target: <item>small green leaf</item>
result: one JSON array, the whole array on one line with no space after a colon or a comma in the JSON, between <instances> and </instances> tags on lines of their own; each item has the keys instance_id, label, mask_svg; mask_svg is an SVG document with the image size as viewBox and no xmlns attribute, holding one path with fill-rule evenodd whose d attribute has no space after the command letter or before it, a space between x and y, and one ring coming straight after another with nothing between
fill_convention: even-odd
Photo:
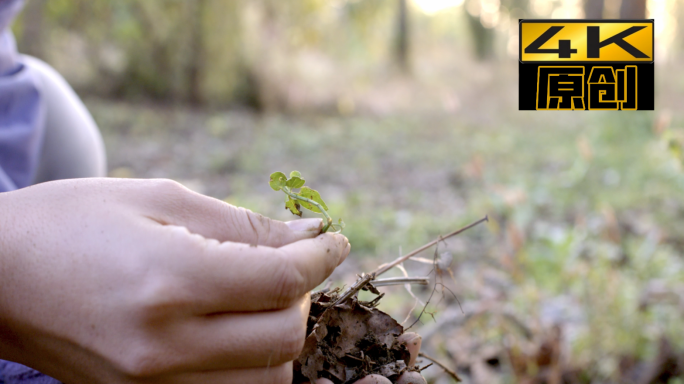
<instances>
[{"instance_id":1,"label":"small green leaf","mask_svg":"<svg viewBox=\"0 0 684 384\"><path fill-rule=\"evenodd\" d=\"M291 188L300 188L305 184L305 180L295 176L286 181L286 185Z\"/></svg>"},{"instance_id":2,"label":"small green leaf","mask_svg":"<svg viewBox=\"0 0 684 384\"><path fill-rule=\"evenodd\" d=\"M326 212L328 208L317 191L308 187L302 187L298 195L312 200L320 204ZM300 201L300 204L304 207L314 212L321 213L321 212L317 207L312 204L305 201Z\"/></svg>"},{"instance_id":3,"label":"small green leaf","mask_svg":"<svg viewBox=\"0 0 684 384\"><path fill-rule=\"evenodd\" d=\"M270 175L270 179L269 184L273 190L277 191L281 189L285 186L287 181L287 177L281 172L275 172Z\"/></svg>"},{"instance_id":4,"label":"small green leaf","mask_svg":"<svg viewBox=\"0 0 684 384\"><path fill-rule=\"evenodd\" d=\"M300 205L294 200L290 198L286 203L285 205L286 209L289 209L293 214L301 217L302 216L302 212L300 210Z\"/></svg>"},{"instance_id":5,"label":"small green leaf","mask_svg":"<svg viewBox=\"0 0 684 384\"><path fill-rule=\"evenodd\" d=\"M280 190L284 192L288 197L285 203L285 208L295 215L302 216L302 207L314 212L323 214L325 223L325 231L333 230L339 233L345 226L344 222L340 219L337 223L333 223L331 218L326 211L329 209L321 197L318 191L312 189L304 186L305 180L301 177L301 173L297 171L292 171L289 178L280 172L275 172L270 175L269 185L276 191ZM298 193L293 192L298 189Z\"/></svg>"}]
</instances>

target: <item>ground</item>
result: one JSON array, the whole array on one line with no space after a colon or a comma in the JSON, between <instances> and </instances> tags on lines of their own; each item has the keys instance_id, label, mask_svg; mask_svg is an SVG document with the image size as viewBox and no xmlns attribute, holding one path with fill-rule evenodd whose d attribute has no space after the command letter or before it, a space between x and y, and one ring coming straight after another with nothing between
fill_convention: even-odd
<instances>
[{"instance_id":1,"label":"ground","mask_svg":"<svg viewBox=\"0 0 684 384\"><path fill-rule=\"evenodd\" d=\"M563 366L587 369L594 378L619 378L622 354L649 361L658 353L657 342L662 336L681 348L681 315L684 303L684 197L684 173L676 152L677 128L682 126L684 115L676 109L681 100L682 77L666 78L675 67L656 67L656 112L518 112L515 67L504 63L500 69L484 68L438 105L411 111L373 112L372 107L357 114L258 114L242 109L217 110L145 103L136 104L89 98L85 101L104 133L111 177L171 177L198 191L284 221L294 218L284 207L283 195L268 188L268 176L275 171L299 170L309 185L322 193L333 218L343 217L353 254L334 276L336 282L351 284L354 276L488 214L491 221L441 245L439 251L450 251L452 276L443 270L445 284L459 297L463 313L449 293L429 307L440 326L427 314L416 329L426 334L425 347L444 356L475 382L492 382L515 372L502 345L519 345L522 350L552 334L554 324L562 329ZM390 288L380 307L401 321L415 304L402 288ZM424 275L431 269L425 264L406 262L410 275ZM533 335L530 342L511 326L507 314ZM426 375L440 381L438 367L426 370ZM413 289L425 301L430 290ZM480 364L477 359L492 362L490 354L500 363ZM432 250L422 255L432 259Z\"/></svg>"}]
</instances>

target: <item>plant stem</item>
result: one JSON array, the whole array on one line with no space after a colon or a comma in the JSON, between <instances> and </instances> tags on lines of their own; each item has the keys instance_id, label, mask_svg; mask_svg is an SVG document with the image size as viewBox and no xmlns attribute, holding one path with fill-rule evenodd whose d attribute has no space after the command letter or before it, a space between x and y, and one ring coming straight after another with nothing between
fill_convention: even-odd
<instances>
[{"instance_id":1,"label":"plant stem","mask_svg":"<svg viewBox=\"0 0 684 384\"><path fill-rule=\"evenodd\" d=\"M322 213L326 219L326 223L322 229L320 233L326 233L329 228L332 224L333 220L327 212L319 203L315 201L295 194L291 192L290 188L286 187L282 187L282 191L292 198L298 200L305 201L315 206L319 209L320 213Z\"/></svg>"},{"instance_id":2,"label":"plant stem","mask_svg":"<svg viewBox=\"0 0 684 384\"><path fill-rule=\"evenodd\" d=\"M422 352L419 352L419 357L422 357L432 362L440 367L453 378L453 379L458 382L462 382L460 378L454 371L450 369L445 365L432 357L429 356Z\"/></svg>"},{"instance_id":3,"label":"plant stem","mask_svg":"<svg viewBox=\"0 0 684 384\"><path fill-rule=\"evenodd\" d=\"M401 263L443 240L456 235L481 223L488 220L488 216L485 217L460 229L434 240L428 243L406 255L402 256L391 262L379 266L376 270L371 273L376 276L376 277L384 273L393 267Z\"/></svg>"}]
</instances>

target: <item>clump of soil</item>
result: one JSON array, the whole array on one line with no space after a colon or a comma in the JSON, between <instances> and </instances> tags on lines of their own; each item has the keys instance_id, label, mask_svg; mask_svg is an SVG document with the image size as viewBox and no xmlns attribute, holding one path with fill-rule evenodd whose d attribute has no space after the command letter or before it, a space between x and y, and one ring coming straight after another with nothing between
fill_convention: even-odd
<instances>
[{"instance_id":1,"label":"clump of soil","mask_svg":"<svg viewBox=\"0 0 684 384\"><path fill-rule=\"evenodd\" d=\"M416 367L407 367L410 355L405 345L396 339L404 332L403 327L387 314L375 308L375 302L362 302L353 297L336 306L330 307L338 299L339 289L328 292L319 292L312 295L312 301L307 328L307 336L302 353L294 363L294 384L310 382L314 383L317 378L327 378L336 384L351 383L369 374L380 374L394 382L405 370L416 370Z\"/></svg>"}]
</instances>

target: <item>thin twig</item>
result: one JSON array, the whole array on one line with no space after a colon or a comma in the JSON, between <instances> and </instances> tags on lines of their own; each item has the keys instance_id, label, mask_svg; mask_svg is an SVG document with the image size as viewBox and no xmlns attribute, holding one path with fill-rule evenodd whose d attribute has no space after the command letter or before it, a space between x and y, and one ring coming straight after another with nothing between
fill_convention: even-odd
<instances>
[{"instance_id":1,"label":"thin twig","mask_svg":"<svg viewBox=\"0 0 684 384\"><path fill-rule=\"evenodd\" d=\"M346 300L351 297L357 292L363 288L367 283L374 279L374 274L362 274L361 278L354 283L349 289L334 302L330 307L333 307L340 304Z\"/></svg>"},{"instance_id":2,"label":"thin twig","mask_svg":"<svg viewBox=\"0 0 684 384\"><path fill-rule=\"evenodd\" d=\"M485 217L460 229L434 240L428 243L406 255L402 256L391 262L382 265L372 272L376 277L384 273L395 266L416 255L428 248L450 237L454 236L479 224L483 222L488 221L488 216Z\"/></svg>"},{"instance_id":3,"label":"thin twig","mask_svg":"<svg viewBox=\"0 0 684 384\"><path fill-rule=\"evenodd\" d=\"M361 362L365 362L365 360L355 356L351 355L353 354L346 353L348 354L344 355L350 358Z\"/></svg>"},{"instance_id":4,"label":"thin twig","mask_svg":"<svg viewBox=\"0 0 684 384\"><path fill-rule=\"evenodd\" d=\"M415 257L411 258L411 261L423 263L428 264L433 264L433 260L421 257Z\"/></svg>"},{"instance_id":5,"label":"thin twig","mask_svg":"<svg viewBox=\"0 0 684 384\"><path fill-rule=\"evenodd\" d=\"M488 216L485 217L460 229L432 241L404 256L400 257L394 261L388 264L383 264L374 271L369 274L362 274L358 280L318 317L317 322L326 313L328 309L333 307L342 303L354 295L371 281L375 280L376 277L413 256L434 245L441 241L458 234L488 220Z\"/></svg>"},{"instance_id":6,"label":"thin twig","mask_svg":"<svg viewBox=\"0 0 684 384\"><path fill-rule=\"evenodd\" d=\"M436 289L439 282L439 276L438 278L436 267L439 244L438 242L435 249L433 259L433 268L430 273L434 272L435 276L435 284L429 296L420 313L416 319L409 327L404 330L407 331L411 328L417 323L419 322L422 316L427 310L428 305L431 301Z\"/></svg>"},{"instance_id":7,"label":"thin twig","mask_svg":"<svg viewBox=\"0 0 684 384\"><path fill-rule=\"evenodd\" d=\"M392 277L394 278L376 279L369 283L376 287L395 285L410 284L429 285L429 277Z\"/></svg>"},{"instance_id":8,"label":"thin twig","mask_svg":"<svg viewBox=\"0 0 684 384\"><path fill-rule=\"evenodd\" d=\"M447 373L455 380L458 382L462 382L460 378L454 371L450 369L442 363L431 357L427 355L423 352L419 352L419 357L422 357L434 363L440 367Z\"/></svg>"},{"instance_id":9,"label":"thin twig","mask_svg":"<svg viewBox=\"0 0 684 384\"><path fill-rule=\"evenodd\" d=\"M403 326L409 319L410 319L411 315L419 303L424 305L424 303L420 300L418 298L412 291L410 284L405 284L404 286L407 291L414 299L414 303L412 307L408 312L404 320L399 324ZM396 266L402 273L405 277L409 277L408 273L404 267L402 262ZM399 254L401 257L401 246L399 249Z\"/></svg>"}]
</instances>

